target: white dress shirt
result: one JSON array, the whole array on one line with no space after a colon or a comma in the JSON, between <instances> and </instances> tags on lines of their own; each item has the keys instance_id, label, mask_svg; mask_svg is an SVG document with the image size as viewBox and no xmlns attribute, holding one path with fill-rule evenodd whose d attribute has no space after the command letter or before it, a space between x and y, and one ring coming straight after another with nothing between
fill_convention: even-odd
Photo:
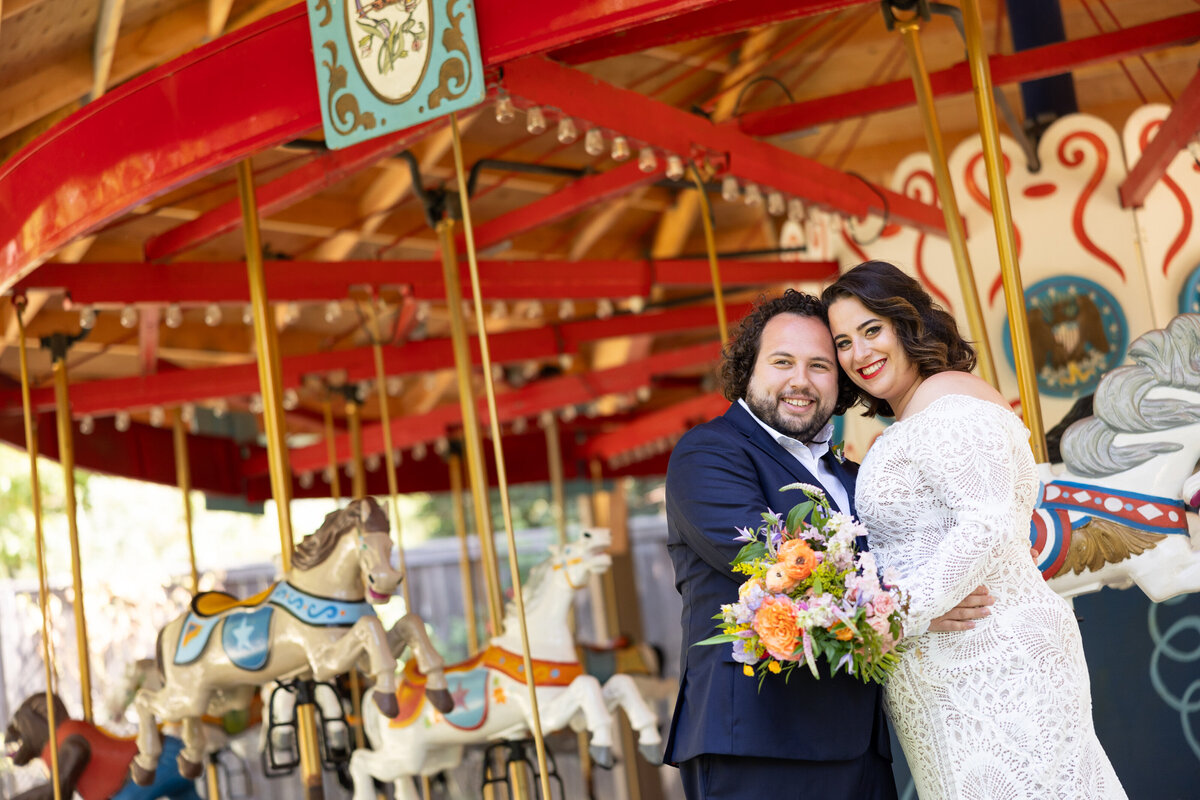
<instances>
[{"instance_id":1,"label":"white dress shirt","mask_svg":"<svg viewBox=\"0 0 1200 800\"><path fill-rule=\"evenodd\" d=\"M845 487L822 458L830 449L830 440L833 430L832 421L815 437L816 441L805 443L779 432L758 418L742 398L737 401L763 429L804 467L817 478L832 504L839 510L846 514L850 514L850 503Z\"/></svg>"}]
</instances>

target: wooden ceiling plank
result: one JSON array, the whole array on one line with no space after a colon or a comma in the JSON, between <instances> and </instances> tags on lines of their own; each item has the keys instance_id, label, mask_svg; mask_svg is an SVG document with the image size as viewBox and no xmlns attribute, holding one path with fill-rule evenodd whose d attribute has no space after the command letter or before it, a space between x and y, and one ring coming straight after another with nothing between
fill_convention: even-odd
<instances>
[{"instance_id":1,"label":"wooden ceiling plank","mask_svg":"<svg viewBox=\"0 0 1200 800\"><path fill-rule=\"evenodd\" d=\"M92 84L89 100L94 100L102 96L107 89L112 69L118 36L124 11L125 0L102 0L98 16L92 56Z\"/></svg>"},{"instance_id":2,"label":"wooden ceiling plank","mask_svg":"<svg viewBox=\"0 0 1200 800\"><path fill-rule=\"evenodd\" d=\"M219 37L225 29L233 4L233 0L209 0L208 5L207 34L206 38L210 41Z\"/></svg>"}]
</instances>

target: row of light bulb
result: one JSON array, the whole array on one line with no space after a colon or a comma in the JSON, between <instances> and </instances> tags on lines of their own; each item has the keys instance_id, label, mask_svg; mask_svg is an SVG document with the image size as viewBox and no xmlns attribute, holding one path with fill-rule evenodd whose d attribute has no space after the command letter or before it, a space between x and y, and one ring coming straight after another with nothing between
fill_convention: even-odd
<instances>
[{"instance_id":1,"label":"row of light bulb","mask_svg":"<svg viewBox=\"0 0 1200 800\"><path fill-rule=\"evenodd\" d=\"M635 447L630 450L619 453L607 459L608 467L615 469L621 469L630 464L648 459L665 453L671 450L679 439L679 435L673 435L669 437L664 437Z\"/></svg>"},{"instance_id":2,"label":"row of light bulb","mask_svg":"<svg viewBox=\"0 0 1200 800\"><path fill-rule=\"evenodd\" d=\"M173 303L166 306L163 316L163 321L167 328L176 329L182 326L183 320L183 307L179 304ZM140 315L136 306L129 305L122 308L119 318L121 326L127 329L135 328L138 324ZM216 327L223 321L224 315L220 305L213 303L206 306L204 310L204 323L210 327ZM98 310L93 306L85 305L80 308L80 324L83 329L91 330L96 322ZM339 301L332 301L326 307L325 316L326 322L333 322L342 315ZM299 304L290 303L286 305L286 317L289 322L297 320L300 313ZM244 307L241 317L242 323L250 326L253 322L253 306L248 304Z\"/></svg>"}]
</instances>

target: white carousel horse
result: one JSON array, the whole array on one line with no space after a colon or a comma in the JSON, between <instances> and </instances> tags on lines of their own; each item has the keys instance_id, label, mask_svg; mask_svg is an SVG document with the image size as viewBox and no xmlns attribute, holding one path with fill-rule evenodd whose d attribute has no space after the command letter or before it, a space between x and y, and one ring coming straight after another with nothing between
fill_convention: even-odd
<instances>
[{"instance_id":1,"label":"white carousel horse","mask_svg":"<svg viewBox=\"0 0 1200 800\"><path fill-rule=\"evenodd\" d=\"M143 786L152 779L160 748L156 722L181 722L184 747L178 759L182 775L199 776L205 748L201 719L207 713L218 716L231 708L245 708L260 684L280 678L309 677L325 682L348 670L365 656L367 673L384 690L375 698L383 715L396 716L394 647L371 606L389 601L402 576L390 565L392 545L386 513L369 497L328 515L320 528L301 542L293 552L292 567L280 582L244 602L220 592L203 592L194 598L188 611L159 631L156 660L162 688L140 690L133 701L138 714L137 754L131 767L135 781ZM426 686L431 704L451 708L440 658L426 637L423 624L411 621L397 627L409 639L418 663L429 677Z\"/></svg>"},{"instance_id":2,"label":"white carousel horse","mask_svg":"<svg viewBox=\"0 0 1200 800\"><path fill-rule=\"evenodd\" d=\"M465 745L527 736L532 724L515 603L508 603L503 634L491 639L486 650L466 662L444 668L456 704L453 712L443 714L424 705L419 688L425 678L409 666L398 696L401 714L389 721L364 699L363 725L373 750L356 749L349 763L357 800L374 800L373 779L394 782L397 799L416 797L412 776L431 776L460 764ZM639 753L653 763L661 763L661 742L656 719L628 675L615 675L602 685L598 679L585 673L578 659L567 616L574 592L586 585L589 576L610 568L611 558L605 551L611 542L607 530L592 530L564 548L550 547L551 557L533 568L523 591L541 726L546 735L568 726L591 733L590 751L596 763L610 766L615 707L622 707L639 737ZM384 691L377 686L369 695Z\"/></svg>"},{"instance_id":3,"label":"white carousel horse","mask_svg":"<svg viewBox=\"0 0 1200 800\"><path fill-rule=\"evenodd\" d=\"M1052 588L1066 598L1108 587L1123 588L1136 584L1156 603L1182 593L1200 591L1200 518L1187 508L1200 502L1200 314L1180 314L1163 329L1148 332L1129 346L1134 365L1114 369L1099 382L1094 401L1094 416L1075 422L1062 437L1063 467L1039 466L1043 490L1031 526L1031 543L1039 552L1038 563Z\"/></svg>"}]
</instances>

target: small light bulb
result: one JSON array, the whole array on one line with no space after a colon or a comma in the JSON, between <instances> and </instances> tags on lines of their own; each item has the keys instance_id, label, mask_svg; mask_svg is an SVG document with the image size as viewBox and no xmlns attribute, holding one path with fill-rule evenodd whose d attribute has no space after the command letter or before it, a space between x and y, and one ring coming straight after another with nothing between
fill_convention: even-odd
<instances>
[{"instance_id":1,"label":"small light bulb","mask_svg":"<svg viewBox=\"0 0 1200 800\"><path fill-rule=\"evenodd\" d=\"M183 424L190 427L195 421L195 406L190 403L185 403L180 409L180 419Z\"/></svg>"},{"instance_id":2,"label":"small light bulb","mask_svg":"<svg viewBox=\"0 0 1200 800\"><path fill-rule=\"evenodd\" d=\"M212 410L213 416L218 419L224 418L228 410L228 403L223 399L219 399L213 403Z\"/></svg>"},{"instance_id":3,"label":"small light bulb","mask_svg":"<svg viewBox=\"0 0 1200 800\"><path fill-rule=\"evenodd\" d=\"M555 424L555 418L553 412L547 410L539 413L538 424L541 429L546 429Z\"/></svg>"},{"instance_id":4,"label":"small light bulb","mask_svg":"<svg viewBox=\"0 0 1200 800\"><path fill-rule=\"evenodd\" d=\"M785 213L785 201L782 193L775 191L771 191L767 197L767 210L769 214L776 217L781 216Z\"/></svg>"},{"instance_id":5,"label":"small light bulb","mask_svg":"<svg viewBox=\"0 0 1200 800\"><path fill-rule=\"evenodd\" d=\"M585 150L588 155L597 157L603 154L605 150L604 136L601 130L597 128L590 128L585 135Z\"/></svg>"},{"instance_id":6,"label":"small light bulb","mask_svg":"<svg viewBox=\"0 0 1200 800\"><path fill-rule=\"evenodd\" d=\"M299 404L299 396L297 390L293 388L289 388L284 391L282 399L282 404L284 409L290 411L295 409Z\"/></svg>"},{"instance_id":7,"label":"small light bulb","mask_svg":"<svg viewBox=\"0 0 1200 800\"><path fill-rule=\"evenodd\" d=\"M79 430L82 435L90 435L94 430L94 418L90 415L83 415L79 421Z\"/></svg>"},{"instance_id":8,"label":"small light bulb","mask_svg":"<svg viewBox=\"0 0 1200 800\"><path fill-rule=\"evenodd\" d=\"M152 426L157 427L161 427L165 420L165 410L160 406L152 406L149 412L149 421Z\"/></svg>"},{"instance_id":9,"label":"small light bulb","mask_svg":"<svg viewBox=\"0 0 1200 800\"><path fill-rule=\"evenodd\" d=\"M254 312L252 304L248 304L243 308L242 319L242 323L245 325L252 325L254 321Z\"/></svg>"},{"instance_id":10,"label":"small light bulb","mask_svg":"<svg viewBox=\"0 0 1200 800\"><path fill-rule=\"evenodd\" d=\"M569 299L565 299L560 302L558 310L558 316L563 319L568 319L574 316L575 312L575 307L573 301Z\"/></svg>"},{"instance_id":11,"label":"small light bulb","mask_svg":"<svg viewBox=\"0 0 1200 800\"><path fill-rule=\"evenodd\" d=\"M577 412L574 406L565 406L559 415L563 422L570 422L576 418Z\"/></svg>"},{"instance_id":12,"label":"small light bulb","mask_svg":"<svg viewBox=\"0 0 1200 800\"><path fill-rule=\"evenodd\" d=\"M94 307L87 305L80 308L80 325L83 330L91 330L95 325L97 313Z\"/></svg>"},{"instance_id":13,"label":"small light bulb","mask_svg":"<svg viewBox=\"0 0 1200 800\"><path fill-rule=\"evenodd\" d=\"M559 365L562 370L570 370L573 364L573 356L569 353L561 353L558 358Z\"/></svg>"},{"instance_id":14,"label":"small light bulb","mask_svg":"<svg viewBox=\"0 0 1200 800\"><path fill-rule=\"evenodd\" d=\"M427 301L422 301L417 304L416 315L417 321L422 322L429 318L431 311L431 304Z\"/></svg>"},{"instance_id":15,"label":"small light bulb","mask_svg":"<svg viewBox=\"0 0 1200 800\"><path fill-rule=\"evenodd\" d=\"M645 309L645 299L640 296L633 296L628 299L627 304L629 309L632 313L639 314Z\"/></svg>"},{"instance_id":16,"label":"small light bulb","mask_svg":"<svg viewBox=\"0 0 1200 800\"><path fill-rule=\"evenodd\" d=\"M731 175L727 175L722 179L721 190L722 199L728 202L736 202L740 196L740 191L737 179Z\"/></svg>"},{"instance_id":17,"label":"small light bulb","mask_svg":"<svg viewBox=\"0 0 1200 800\"><path fill-rule=\"evenodd\" d=\"M263 400L261 395L255 394L249 400L248 406L251 414L261 414L264 409Z\"/></svg>"},{"instance_id":18,"label":"small light bulb","mask_svg":"<svg viewBox=\"0 0 1200 800\"><path fill-rule=\"evenodd\" d=\"M218 326L222 321L222 310L218 304L213 303L206 306L204 314L204 321L207 326L212 327Z\"/></svg>"},{"instance_id":19,"label":"small light bulb","mask_svg":"<svg viewBox=\"0 0 1200 800\"><path fill-rule=\"evenodd\" d=\"M638 401L643 403L649 400L651 396L651 390L649 386L641 386L636 391L636 396Z\"/></svg>"},{"instance_id":20,"label":"small light bulb","mask_svg":"<svg viewBox=\"0 0 1200 800\"><path fill-rule=\"evenodd\" d=\"M491 367L492 381L496 383L503 381L505 377L504 368L501 364L493 363Z\"/></svg>"},{"instance_id":21,"label":"small light bulb","mask_svg":"<svg viewBox=\"0 0 1200 800\"><path fill-rule=\"evenodd\" d=\"M393 397L399 395L403 388L403 379L399 376L391 376L386 379L385 386L387 394Z\"/></svg>"},{"instance_id":22,"label":"small light bulb","mask_svg":"<svg viewBox=\"0 0 1200 800\"><path fill-rule=\"evenodd\" d=\"M611 158L617 162L623 162L627 160L631 157L632 153L628 140L623 135L618 135L613 138L611 153Z\"/></svg>"},{"instance_id":23,"label":"small light bulb","mask_svg":"<svg viewBox=\"0 0 1200 800\"><path fill-rule=\"evenodd\" d=\"M393 451L393 462L394 466L400 466L403 462L403 450L398 448Z\"/></svg>"},{"instance_id":24,"label":"small light bulb","mask_svg":"<svg viewBox=\"0 0 1200 800\"><path fill-rule=\"evenodd\" d=\"M760 206L763 202L763 196L760 188L754 183L750 182L746 184L744 192L744 201L747 206Z\"/></svg>"},{"instance_id":25,"label":"small light bulb","mask_svg":"<svg viewBox=\"0 0 1200 800\"><path fill-rule=\"evenodd\" d=\"M381 460L379 454L369 454L364 461L364 466L368 472L374 472L378 470L380 466Z\"/></svg>"},{"instance_id":26,"label":"small light bulb","mask_svg":"<svg viewBox=\"0 0 1200 800\"><path fill-rule=\"evenodd\" d=\"M443 436L435 439L434 448L435 452L440 456L445 456L449 451L449 440Z\"/></svg>"},{"instance_id":27,"label":"small light bulb","mask_svg":"<svg viewBox=\"0 0 1200 800\"><path fill-rule=\"evenodd\" d=\"M121 432L125 432L129 430L131 423L130 414L126 411L120 411L115 415L114 424L117 431Z\"/></svg>"},{"instance_id":28,"label":"small light bulb","mask_svg":"<svg viewBox=\"0 0 1200 800\"><path fill-rule=\"evenodd\" d=\"M538 135L542 133L546 130L547 125L544 113L539 106L531 106L526 113L526 129L529 134L534 135Z\"/></svg>"},{"instance_id":29,"label":"small light bulb","mask_svg":"<svg viewBox=\"0 0 1200 800\"><path fill-rule=\"evenodd\" d=\"M639 170L648 174L654 172L658 167L657 158L653 149L649 147L644 147L639 150L638 159Z\"/></svg>"},{"instance_id":30,"label":"small light bulb","mask_svg":"<svg viewBox=\"0 0 1200 800\"><path fill-rule=\"evenodd\" d=\"M416 442L412 448L412 457L414 461L420 461L424 459L427 453L427 445L423 442Z\"/></svg>"},{"instance_id":31,"label":"small light bulb","mask_svg":"<svg viewBox=\"0 0 1200 800\"><path fill-rule=\"evenodd\" d=\"M322 471L321 475L323 481L327 484L332 484L333 479L334 475L334 470L330 467L325 467Z\"/></svg>"},{"instance_id":32,"label":"small light bulb","mask_svg":"<svg viewBox=\"0 0 1200 800\"><path fill-rule=\"evenodd\" d=\"M667 157L666 172L666 176L670 179L676 181L683 180L685 173L685 168L682 157L673 154Z\"/></svg>"},{"instance_id":33,"label":"small light bulb","mask_svg":"<svg viewBox=\"0 0 1200 800\"><path fill-rule=\"evenodd\" d=\"M342 316L342 310L340 302L336 300L331 300L326 304L324 312L324 319L326 323L334 323Z\"/></svg>"},{"instance_id":34,"label":"small light bulb","mask_svg":"<svg viewBox=\"0 0 1200 800\"><path fill-rule=\"evenodd\" d=\"M299 484L301 488L308 489L312 487L314 479L311 471L305 471L299 477Z\"/></svg>"},{"instance_id":35,"label":"small light bulb","mask_svg":"<svg viewBox=\"0 0 1200 800\"><path fill-rule=\"evenodd\" d=\"M496 122L502 124L507 124L512 122L515 118L515 107L510 96L506 94L497 98L494 109Z\"/></svg>"},{"instance_id":36,"label":"small light bulb","mask_svg":"<svg viewBox=\"0 0 1200 800\"><path fill-rule=\"evenodd\" d=\"M178 304L172 304L167 307L164 318L164 322L168 328L175 329L179 328L182 324L183 318L182 310Z\"/></svg>"},{"instance_id":37,"label":"small light bulb","mask_svg":"<svg viewBox=\"0 0 1200 800\"><path fill-rule=\"evenodd\" d=\"M526 318L531 319L537 319L543 316L544 310L541 302L537 300L532 300L526 308L525 313Z\"/></svg>"},{"instance_id":38,"label":"small light bulb","mask_svg":"<svg viewBox=\"0 0 1200 800\"><path fill-rule=\"evenodd\" d=\"M356 471L355 464L352 462L350 462L345 465L344 470L346 477L352 479L355 477Z\"/></svg>"},{"instance_id":39,"label":"small light bulb","mask_svg":"<svg viewBox=\"0 0 1200 800\"><path fill-rule=\"evenodd\" d=\"M493 320L501 320L507 317L508 311L506 304L501 300L497 300L492 303L490 314Z\"/></svg>"},{"instance_id":40,"label":"small light bulb","mask_svg":"<svg viewBox=\"0 0 1200 800\"><path fill-rule=\"evenodd\" d=\"M556 138L562 145L570 144L576 141L578 137L578 130L573 120L569 117L563 117L558 120Z\"/></svg>"},{"instance_id":41,"label":"small light bulb","mask_svg":"<svg viewBox=\"0 0 1200 800\"><path fill-rule=\"evenodd\" d=\"M790 198L787 203L787 216L790 221L799 223L804 218L805 209L803 201L798 198Z\"/></svg>"},{"instance_id":42,"label":"small light bulb","mask_svg":"<svg viewBox=\"0 0 1200 800\"><path fill-rule=\"evenodd\" d=\"M125 306L122 310L120 316L120 323L123 328L130 329L137 327L139 315L136 307L132 306Z\"/></svg>"},{"instance_id":43,"label":"small light bulb","mask_svg":"<svg viewBox=\"0 0 1200 800\"><path fill-rule=\"evenodd\" d=\"M596 316L601 319L605 319L612 316L614 309L613 303L608 298L603 298L598 301L596 311Z\"/></svg>"},{"instance_id":44,"label":"small light bulb","mask_svg":"<svg viewBox=\"0 0 1200 800\"><path fill-rule=\"evenodd\" d=\"M512 424L512 433L518 435L525 433L527 429L527 420L523 417L517 417Z\"/></svg>"}]
</instances>

